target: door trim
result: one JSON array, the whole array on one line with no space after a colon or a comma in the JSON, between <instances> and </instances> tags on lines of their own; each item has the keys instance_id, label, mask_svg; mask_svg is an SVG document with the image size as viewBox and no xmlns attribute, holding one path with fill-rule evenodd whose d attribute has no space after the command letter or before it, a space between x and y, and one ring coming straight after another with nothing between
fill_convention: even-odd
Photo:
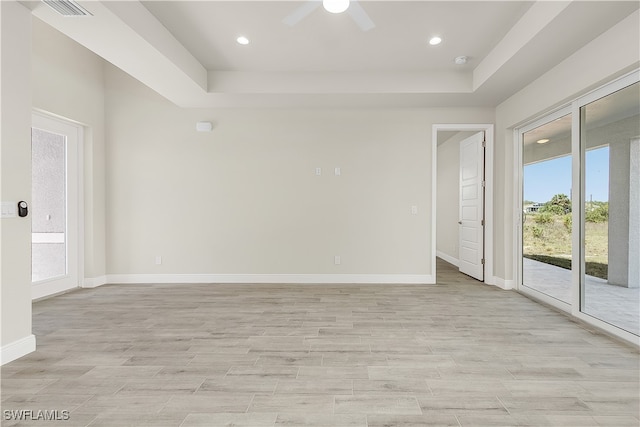
<instances>
[{"instance_id":1,"label":"door trim","mask_svg":"<svg viewBox=\"0 0 640 427\"><path fill-rule=\"evenodd\" d=\"M74 289L82 287L84 276L84 148L84 126L78 122L35 108L32 112L32 127L37 127L35 125L36 121L44 119L53 123L68 127L72 127L76 131L77 141L77 148L75 158L76 174L76 187L75 191L76 201L75 211L76 221L76 225L73 230L77 240L75 254L73 254L73 260L77 263L74 271L77 276L77 282L76 286L62 290L50 283L55 279L39 281L35 287L32 281L31 285L32 293L32 300L37 300Z\"/></svg>"},{"instance_id":2,"label":"door trim","mask_svg":"<svg viewBox=\"0 0 640 427\"><path fill-rule=\"evenodd\" d=\"M486 181L484 207L485 211L484 250L485 267L484 274L484 283L494 285L506 289L512 289L511 283L494 276L494 258L493 254L494 248L494 124L432 124L432 143L431 160L432 176L431 199L431 275L436 278L436 242L437 232L436 221L437 199L437 131L484 131L486 143L485 152L485 183Z\"/></svg>"}]
</instances>

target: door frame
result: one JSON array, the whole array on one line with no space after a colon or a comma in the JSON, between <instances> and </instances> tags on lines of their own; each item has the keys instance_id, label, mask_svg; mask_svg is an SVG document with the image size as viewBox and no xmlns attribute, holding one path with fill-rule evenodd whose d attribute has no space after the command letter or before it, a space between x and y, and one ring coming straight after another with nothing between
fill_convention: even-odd
<instances>
[{"instance_id":1,"label":"door frame","mask_svg":"<svg viewBox=\"0 0 640 427\"><path fill-rule=\"evenodd\" d=\"M432 124L432 145L431 160L432 176L431 201L431 265L431 273L436 281L436 246L437 228L436 224L437 206L437 141L438 131L485 131L485 181L484 218L485 222L484 233L484 283L494 285L504 289L511 289L511 284L494 276L494 258L493 253L494 243L493 239L494 233L494 124L470 124Z\"/></svg>"},{"instance_id":2,"label":"door frame","mask_svg":"<svg viewBox=\"0 0 640 427\"><path fill-rule=\"evenodd\" d=\"M35 287L31 281L32 299L33 301L45 298L77 288L81 288L84 280L84 159L84 126L78 122L38 109L33 109L32 114L32 127L36 127L34 122L39 119L43 119L53 123L73 128L76 132L77 140L77 147L75 159L67 157L67 161L73 160L75 162L76 198L76 204L73 208L76 219L76 224L73 230L76 237L75 247L75 254L68 253L68 256L72 256L77 265L73 272L77 275L77 282L76 286L63 290L59 290L51 286L47 286L48 280L37 282L41 285L39 289ZM67 230L71 226L67 223Z\"/></svg>"}]
</instances>

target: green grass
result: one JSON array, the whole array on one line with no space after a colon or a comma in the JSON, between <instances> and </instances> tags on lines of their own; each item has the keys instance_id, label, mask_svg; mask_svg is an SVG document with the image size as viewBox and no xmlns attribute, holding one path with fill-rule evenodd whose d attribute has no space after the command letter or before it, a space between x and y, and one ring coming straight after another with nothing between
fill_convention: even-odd
<instances>
[{"instance_id":1,"label":"green grass","mask_svg":"<svg viewBox=\"0 0 640 427\"><path fill-rule=\"evenodd\" d=\"M571 259L544 255L524 254L524 257L566 269L571 271ZM592 276L601 278L606 280L608 272L608 264L586 261L585 266L586 274Z\"/></svg>"},{"instance_id":2,"label":"green grass","mask_svg":"<svg viewBox=\"0 0 640 427\"><path fill-rule=\"evenodd\" d=\"M571 269L571 257L572 239L570 227L565 224L565 217L560 215L541 216L545 214L527 214L523 227L523 257L536 260L567 269ZM608 222L592 223L588 221L585 225L585 266L586 274L607 280L608 271Z\"/></svg>"}]
</instances>

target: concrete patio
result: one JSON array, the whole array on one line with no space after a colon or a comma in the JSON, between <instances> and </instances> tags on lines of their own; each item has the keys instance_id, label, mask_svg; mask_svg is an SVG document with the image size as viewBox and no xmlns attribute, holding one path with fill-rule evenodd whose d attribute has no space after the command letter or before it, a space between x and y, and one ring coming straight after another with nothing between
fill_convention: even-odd
<instances>
[{"instance_id":1,"label":"concrete patio","mask_svg":"<svg viewBox=\"0 0 640 427\"><path fill-rule=\"evenodd\" d=\"M585 306L582 311L589 315L621 328L636 335L640 335L640 288L627 288L608 284L606 280L586 275L585 298ZM523 281L526 287L536 290L561 301L570 304L571 298L572 272L568 270L548 264L529 259L523 257Z\"/></svg>"}]
</instances>

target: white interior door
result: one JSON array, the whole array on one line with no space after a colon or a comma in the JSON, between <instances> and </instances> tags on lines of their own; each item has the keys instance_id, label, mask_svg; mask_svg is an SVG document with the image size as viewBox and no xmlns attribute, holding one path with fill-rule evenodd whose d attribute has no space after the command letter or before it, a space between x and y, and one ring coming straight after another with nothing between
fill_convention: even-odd
<instances>
[{"instance_id":1,"label":"white interior door","mask_svg":"<svg viewBox=\"0 0 640 427\"><path fill-rule=\"evenodd\" d=\"M32 129L32 200L30 213L32 221L32 298L36 299L68 290L79 286L79 146L81 128L70 123L34 113Z\"/></svg>"},{"instance_id":2,"label":"white interior door","mask_svg":"<svg viewBox=\"0 0 640 427\"><path fill-rule=\"evenodd\" d=\"M470 276L482 281L484 280L484 160L484 132L480 132L462 141L460 147L459 228L459 271Z\"/></svg>"}]
</instances>

